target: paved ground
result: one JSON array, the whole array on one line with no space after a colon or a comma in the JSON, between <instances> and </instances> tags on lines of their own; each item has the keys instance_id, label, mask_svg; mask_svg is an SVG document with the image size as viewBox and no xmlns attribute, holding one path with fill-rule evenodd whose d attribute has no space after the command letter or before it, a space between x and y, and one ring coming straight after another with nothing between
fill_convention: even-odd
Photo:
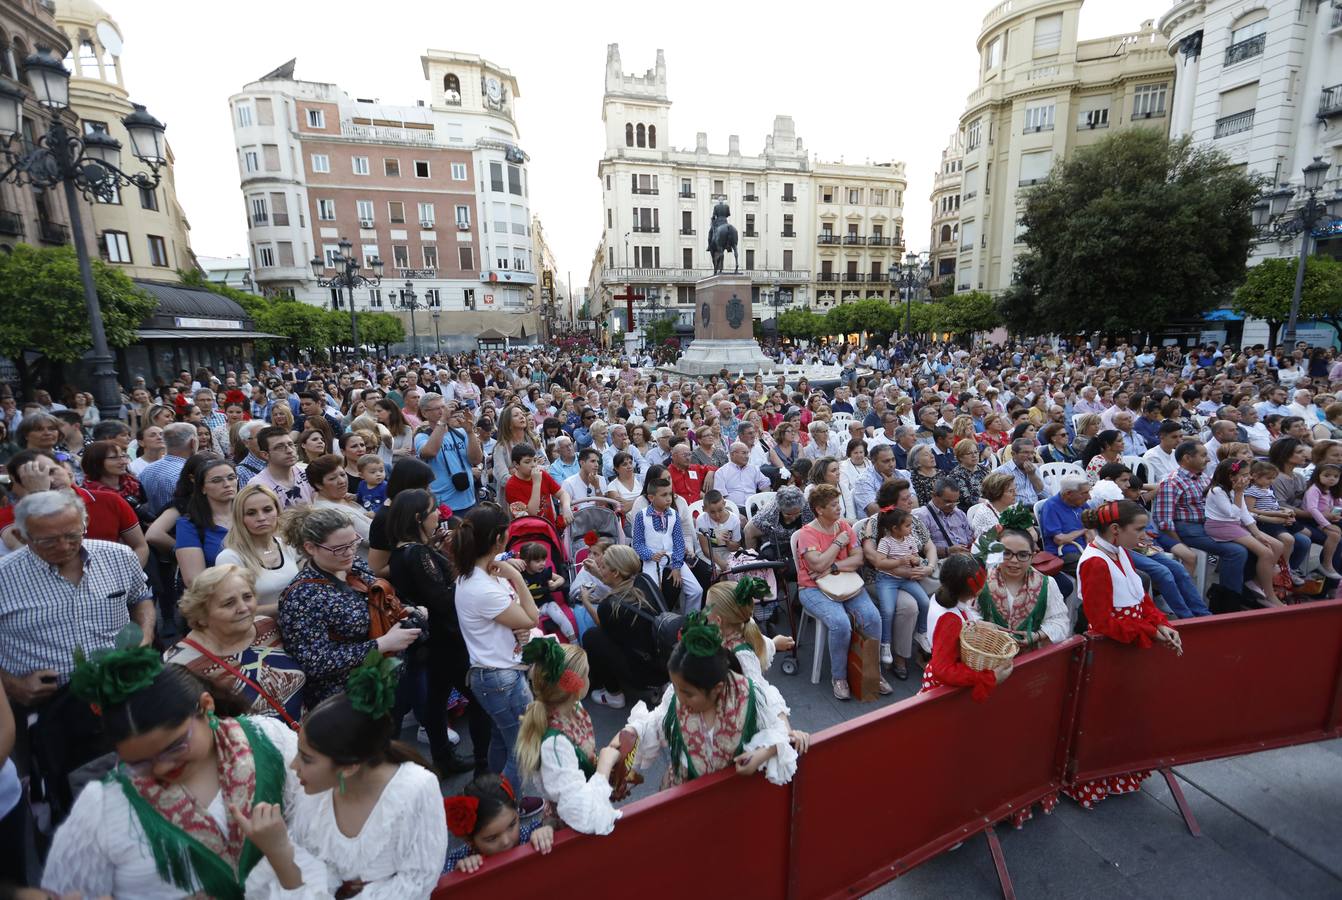
<instances>
[{"instance_id":1,"label":"paved ground","mask_svg":"<svg viewBox=\"0 0 1342 900\"><path fill-rule=\"evenodd\" d=\"M1162 777L1148 778L1141 793L1108 799L1090 813L1064 798L1052 816L1037 816L1020 831L998 829L1017 895L1021 898L1210 898L1342 898L1342 741L1333 741L1184 766L1175 770L1205 836L1197 840L1188 833ZM985 837L978 836L870 894L880 898L992 898L1001 896ZM813 732L871 710L876 704L841 703L832 698L824 675L820 685L809 684L810 648L803 648L799 675L785 676L774 667L771 680L787 696L796 726ZM624 721L625 712L589 704L599 742L608 738ZM880 705L913 696L919 685L916 669L907 682L893 681L896 692ZM637 798L656 785L659 775L650 772L647 785L636 790Z\"/></svg>"}]
</instances>

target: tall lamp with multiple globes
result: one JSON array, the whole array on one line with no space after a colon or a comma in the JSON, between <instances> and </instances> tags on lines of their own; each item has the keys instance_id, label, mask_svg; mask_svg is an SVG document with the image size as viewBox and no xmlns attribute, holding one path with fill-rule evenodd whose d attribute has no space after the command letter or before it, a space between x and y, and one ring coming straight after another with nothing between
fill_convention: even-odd
<instances>
[{"instance_id":1,"label":"tall lamp with multiple globes","mask_svg":"<svg viewBox=\"0 0 1342 900\"><path fill-rule=\"evenodd\" d=\"M906 255L903 265L893 261L889 267L888 272L891 285L898 285L905 295L906 309L905 333L907 337L912 335L912 300L915 294L926 286L932 279L932 268L929 254L925 252L920 254L911 251Z\"/></svg>"},{"instance_id":2,"label":"tall lamp with multiple globes","mask_svg":"<svg viewBox=\"0 0 1342 900\"><path fill-rule=\"evenodd\" d=\"M374 274L370 276L361 275L362 263L352 254L353 244L349 239L342 237L338 243L338 251L332 255L330 265L336 273L328 278L322 276L328 264L321 256L315 255L310 262L312 271L319 287L343 289L348 296L351 325L352 347L357 351L359 340L354 295L354 289L360 286L375 287L380 285L384 271L384 265L381 259L375 256L364 261Z\"/></svg>"},{"instance_id":3,"label":"tall lamp with multiple globes","mask_svg":"<svg viewBox=\"0 0 1342 900\"><path fill-rule=\"evenodd\" d=\"M132 154L150 170L131 174L120 169L121 142L100 129L81 135L64 118L69 106L69 72L49 48L41 47L24 60L24 71L33 100L51 114L46 132L31 141L23 137L23 105L27 96L22 87L8 80L0 80L0 152L4 167L0 180L45 189L63 185L92 340L93 387L99 412L104 419L120 418L122 403L113 356L110 351L88 251L85 245L79 198L112 200L122 185L153 191L161 181L160 168L166 163L165 126L137 103L122 121L130 139Z\"/></svg>"},{"instance_id":4,"label":"tall lamp with multiple globes","mask_svg":"<svg viewBox=\"0 0 1342 900\"><path fill-rule=\"evenodd\" d=\"M1342 189L1337 190L1331 198L1319 199L1330 165L1319 156L1302 169L1303 180L1300 187L1285 183L1258 201L1252 209L1254 228L1265 238L1285 242L1299 235L1301 239L1294 287L1288 320L1280 342L1290 351L1294 349L1307 260L1316 229L1330 227L1342 221ZM1290 202L1303 190L1302 203L1288 213Z\"/></svg>"},{"instance_id":5,"label":"tall lamp with multiple globes","mask_svg":"<svg viewBox=\"0 0 1342 900\"><path fill-rule=\"evenodd\" d=\"M417 358L420 353L420 345L418 337L416 318L416 311L424 305L420 303L412 281L407 280L400 294L399 301L401 308L410 310L412 330L412 352ZM435 329L437 325L436 317L438 313L435 309Z\"/></svg>"}]
</instances>

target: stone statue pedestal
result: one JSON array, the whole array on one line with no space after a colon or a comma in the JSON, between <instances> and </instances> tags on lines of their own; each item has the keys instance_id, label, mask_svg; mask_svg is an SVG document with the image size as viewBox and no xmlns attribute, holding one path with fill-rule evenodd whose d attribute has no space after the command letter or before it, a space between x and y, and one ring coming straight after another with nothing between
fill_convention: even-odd
<instances>
[{"instance_id":1,"label":"stone statue pedestal","mask_svg":"<svg viewBox=\"0 0 1342 900\"><path fill-rule=\"evenodd\" d=\"M753 335L751 280L748 273L730 274L725 272L696 282L695 303L695 337L673 368L678 373L694 376L710 375L725 369L734 374L742 371L748 374L775 369L776 363L764 355Z\"/></svg>"}]
</instances>

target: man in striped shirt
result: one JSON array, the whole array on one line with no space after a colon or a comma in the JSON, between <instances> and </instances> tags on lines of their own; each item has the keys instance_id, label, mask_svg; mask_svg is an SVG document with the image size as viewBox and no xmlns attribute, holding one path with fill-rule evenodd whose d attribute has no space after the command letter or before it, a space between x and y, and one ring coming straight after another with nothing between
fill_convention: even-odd
<instances>
[{"instance_id":1,"label":"man in striped shirt","mask_svg":"<svg viewBox=\"0 0 1342 900\"><path fill-rule=\"evenodd\" d=\"M1234 594L1244 594L1244 574L1248 556L1248 550L1239 544L1214 540L1206 534L1205 495L1209 477L1204 472L1209 458L1206 446L1198 441L1185 441L1175 448L1174 457L1178 466L1161 484L1153 502L1152 517L1155 526L1161 534L1161 544L1167 550L1180 542L1219 558L1219 583Z\"/></svg>"}]
</instances>

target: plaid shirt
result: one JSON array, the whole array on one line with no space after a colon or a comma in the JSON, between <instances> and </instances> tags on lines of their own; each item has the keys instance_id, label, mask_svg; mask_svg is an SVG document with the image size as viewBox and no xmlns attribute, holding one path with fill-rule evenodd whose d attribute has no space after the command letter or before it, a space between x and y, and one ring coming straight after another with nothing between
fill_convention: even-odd
<instances>
[{"instance_id":1,"label":"plaid shirt","mask_svg":"<svg viewBox=\"0 0 1342 900\"><path fill-rule=\"evenodd\" d=\"M180 456L168 455L146 466L139 478L146 495L149 513L156 517L170 504L179 478L186 461Z\"/></svg>"},{"instance_id":2,"label":"plaid shirt","mask_svg":"<svg viewBox=\"0 0 1342 900\"><path fill-rule=\"evenodd\" d=\"M1200 524L1205 522L1205 492L1211 476L1206 474L1194 475L1180 466L1161 482L1152 507L1152 519L1156 528L1163 532L1173 532L1177 522L1195 523Z\"/></svg>"},{"instance_id":3,"label":"plaid shirt","mask_svg":"<svg viewBox=\"0 0 1342 900\"><path fill-rule=\"evenodd\" d=\"M113 542L85 539L81 552L84 563L83 575L78 585L65 580L56 569L25 547L0 560L0 668L19 678L39 669L55 669L63 685L73 668L73 651L78 646L86 652L113 647L116 635L130 621L129 608L152 599L145 573L131 549Z\"/></svg>"}]
</instances>

